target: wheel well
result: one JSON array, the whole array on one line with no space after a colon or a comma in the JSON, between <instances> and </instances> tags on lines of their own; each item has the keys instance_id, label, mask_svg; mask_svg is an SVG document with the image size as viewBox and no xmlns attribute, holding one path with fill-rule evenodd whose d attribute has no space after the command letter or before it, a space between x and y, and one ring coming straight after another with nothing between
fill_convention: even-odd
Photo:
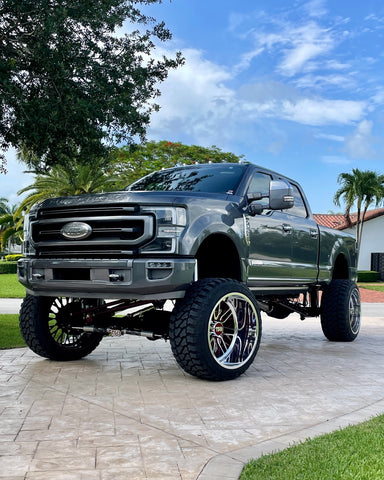
<instances>
[{"instance_id":1,"label":"wheel well","mask_svg":"<svg viewBox=\"0 0 384 480\"><path fill-rule=\"evenodd\" d=\"M241 280L241 275L240 260L238 252L232 240L225 235L221 234L214 234L205 239L199 248L196 257L198 264L198 273L199 279L206 278L229 278Z\"/></svg>"},{"instance_id":2,"label":"wheel well","mask_svg":"<svg viewBox=\"0 0 384 480\"><path fill-rule=\"evenodd\" d=\"M349 272L348 263L344 255L339 255L336 259L335 264L333 270L332 279L349 279Z\"/></svg>"}]
</instances>

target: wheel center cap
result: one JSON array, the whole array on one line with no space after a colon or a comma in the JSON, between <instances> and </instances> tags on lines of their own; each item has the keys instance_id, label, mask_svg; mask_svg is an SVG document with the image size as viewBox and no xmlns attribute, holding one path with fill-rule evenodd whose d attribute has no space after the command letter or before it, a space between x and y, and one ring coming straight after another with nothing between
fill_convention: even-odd
<instances>
[{"instance_id":1,"label":"wheel center cap","mask_svg":"<svg viewBox=\"0 0 384 480\"><path fill-rule=\"evenodd\" d=\"M223 334L224 330L223 324L221 323L216 323L214 327L214 332L217 336L221 336Z\"/></svg>"}]
</instances>

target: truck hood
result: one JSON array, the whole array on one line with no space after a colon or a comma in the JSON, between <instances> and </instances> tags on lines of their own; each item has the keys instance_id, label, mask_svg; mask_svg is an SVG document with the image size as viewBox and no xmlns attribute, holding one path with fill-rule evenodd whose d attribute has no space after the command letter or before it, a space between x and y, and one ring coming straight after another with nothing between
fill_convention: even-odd
<instances>
[{"instance_id":1,"label":"truck hood","mask_svg":"<svg viewBox=\"0 0 384 480\"><path fill-rule=\"evenodd\" d=\"M131 191L119 191L106 193L61 197L47 199L37 206L37 208L58 208L63 207L78 206L114 204L124 204L131 203L143 205L176 205L194 203L200 199L203 201L209 199L226 201L234 199L232 195L212 193L191 192L141 191L129 192Z\"/></svg>"}]
</instances>

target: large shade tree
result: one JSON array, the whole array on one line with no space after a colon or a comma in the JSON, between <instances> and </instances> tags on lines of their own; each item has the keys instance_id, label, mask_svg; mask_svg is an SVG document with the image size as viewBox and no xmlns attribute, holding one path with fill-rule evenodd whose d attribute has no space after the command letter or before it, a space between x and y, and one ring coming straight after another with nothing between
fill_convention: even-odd
<instances>
[{"instance_id":1,"label":"large shade tree","mask_svg":"<svg viewBox=\"0 0 384 480\"><path fill-rule=\"evenodd\" d=\"M52 167L46 172L33 171L27 172L35 175L33 183L18 191L18 195L28 194L18 207L17 214L27 213L35 203L40 203L46 199L61 196L88 194L121 189L141 177L156 170L183 164L218 162L238 162L244 157L228 152L224 152L216 146L204 147L194 145L190 146L179 143L173 143L168 141L152 142L136 146L126 146L113 149L113 155L84 164L74 161L68 161L66 166L59 165ZM0 212L1 210L1 197L0 199Z\"/></svg>"},{"instance_id":2,"label":"large shade tree","mask_svg":"<svg viewBox=\"0 0 384 480\"><path fill-rule=\"evenodd\" d=\"M363 225L366 213L369 207L373 205L377 206L384 200L384 175L378 173L370 170L362 171L356 168L352 170L352 173L341 173L338 178L338 182L341 186L334 195L334 203L340 207L340 200L343 199L345 206L345 217L349 225L352 225L350 214L351 209L355 204L357 209L356 232L356 236L357 250L359 251L361 243Z\"/></svg>"},{"instance_id":3,"label":"large shade tree","mask_svg":"<svg viewBox=\"0 0 384 480\"><path fill-rule=\"evenodd\" d=\"M186 164L201 163L238 162L243 159L243 155L238 156L230 152L225 152L216 146L206 147L195 145L186 145L179 142L172 142L164 140L159 142L153 141L147 142L138 146L128 145L115 149L111 156L112 164L114 169L121 179L120 187L124 187L141 177L154 171L179 165Z\"/></svg>"},{"instance_id":4,"label":"large shade tree","mask_svg":"<svg viewBox=\"0 0 384 480\"><path fill-rule=\"evenodd\" d=\"M124 141L131 142L136 138L144 138L152 110L158 109L154 99L159 95L158 84L166 78L169 70L181 64L183 60L179 53L173 58L154 58L155 40L167 41L172 36L164 25L145 15L139 9L140 5L161 3L161 0L0 0L0 153L12 146L28 153L25 158L29 166L42 172L57 164L65 165L68 159L86 162L104 155L111 145ZM0 154L0 172L5 172L5 156Z\"/></svg>"}]
</instances>

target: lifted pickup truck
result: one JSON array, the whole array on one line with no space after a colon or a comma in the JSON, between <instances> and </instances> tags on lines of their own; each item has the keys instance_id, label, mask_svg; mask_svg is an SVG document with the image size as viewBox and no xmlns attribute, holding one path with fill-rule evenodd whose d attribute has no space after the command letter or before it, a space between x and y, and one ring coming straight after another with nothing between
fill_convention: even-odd
<instances>
[{"instance_id":1,"label":"lifted pickup truck","mask_svg":"<svg viewBox=\"0 0 384 480\"><path fill-rule=\"evenodd\" d=\"M94 350L105 335L143 335L150 339L169 339L175 359L185 371L200 378L215 380L233 379L246 371L253 361L259 348L262 330L260 310L275 318L284 318L294 311L302 317L320 316L323 333L331 341L353 341L358 334L360 326L360 298L356 283L356 253L354 237L316 225L304 194L298 183L272 171L252 164L221 163L177 167L152 173L119 192L49 199L32 209L25 223L24 256L18 263L18 278L28 291L19 315L21 331L27 344L37 354L54 360L71 360L81 358Z\"/></svg>"}]
</instances>

